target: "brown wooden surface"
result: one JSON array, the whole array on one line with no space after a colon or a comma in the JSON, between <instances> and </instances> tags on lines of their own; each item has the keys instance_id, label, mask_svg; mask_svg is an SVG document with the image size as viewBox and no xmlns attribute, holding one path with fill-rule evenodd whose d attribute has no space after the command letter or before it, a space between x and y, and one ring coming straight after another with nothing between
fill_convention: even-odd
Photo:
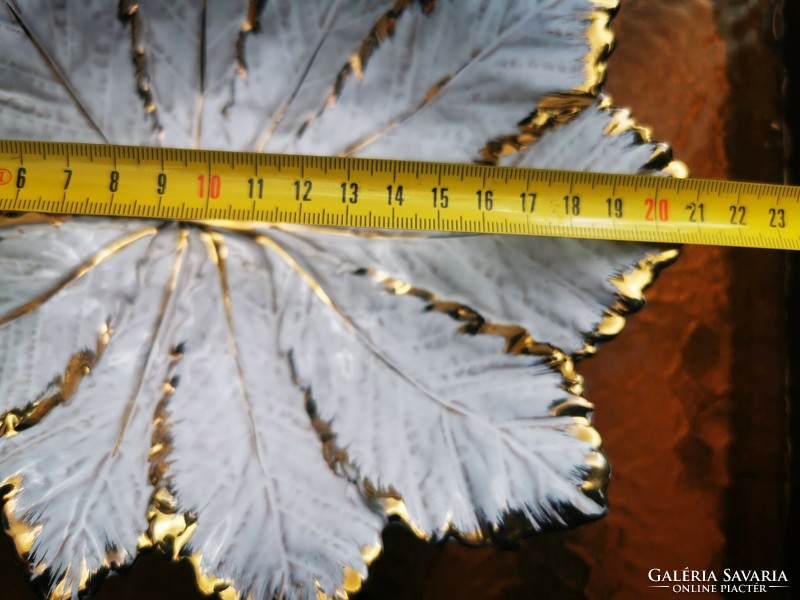
<instances>
[{"instance_id":1,"label":"brown wooden surface","mask_svg":"<svg viewBox=\"0 0 800 600\"><path fill-rule=\"evenodd\" d=\"M784 255L780 252L687 247L680 261L665 272L648 294L648 308L632 318L623 333L580 367L587 380L587 395L596 405L595 421L613 468L608 517L574 531L543 535L527 540L519 550L470 549L451 544L436 548L419 542L401 528L390 527L385 534L386 548L359 600L385 599L494 598L614 599L663 598L665 591L646 588L648 569L780 568L786 506L786 469ZM620 45L610 61L608 90L618 105L629 106L639 121L653 126L656 138L672 142L676 157L686 162L695 176L780 182L782 173L779 122L780 72L771 31L771 1L624 0L614 25ZM148 556L134 566L132 574L110 578L95 596L99 600L138 598L193 598L188 570ZM27 585L23 567L4 538L0 543L0 599L34 599Z\"/></svg>"}]
</instances>

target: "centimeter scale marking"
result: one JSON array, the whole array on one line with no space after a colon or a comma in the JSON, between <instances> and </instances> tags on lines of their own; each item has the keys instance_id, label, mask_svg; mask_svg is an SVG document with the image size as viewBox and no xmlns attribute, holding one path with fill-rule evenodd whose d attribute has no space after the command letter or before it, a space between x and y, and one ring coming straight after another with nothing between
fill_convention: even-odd
<instances>
[{"instance_id":1,"label":"centimeter scale marking","mask_svg":"<svg viewBox=\"0 0 800 600\"><path fill-rule=\"evenodd\" d=\"M800 187L737 182L544 170L476 165L333 157L302 156L69 143L0 141L0 211L14 211L152 218L177 220L288 223L322 226L529 235L791 249L800 249Z\"/></svg>"}]
</instances>

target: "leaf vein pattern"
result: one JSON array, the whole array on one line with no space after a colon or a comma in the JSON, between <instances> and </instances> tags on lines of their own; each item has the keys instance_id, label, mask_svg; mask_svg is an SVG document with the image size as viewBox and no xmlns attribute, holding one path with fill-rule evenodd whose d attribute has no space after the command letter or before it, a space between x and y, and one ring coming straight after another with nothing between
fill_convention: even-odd
<instances>
[{"instance_id":1,"label":"leaf vein pattern","mask_svg":"<svg viewBox=\"0 0 800 600\"><path fill-rule=\"evenodd\" d=\"M403 369L377 348L361 327L345 314L332 298L328 295L321 283L313 276L310 270L305 266L302 258L292 253L290 249L272 237L258 236L257 241L275 250L290 264L315 292L318 298L326 304L342 321L346 328L361 345L376 359L413 388L420 392L423 397L436 404L447 413L461 417L471 419L489 429L526 456L538 463L542 462L542 456L527 448L502 427L462 407L457 407L424 387L402 370ZM433 298L437 300L434 294L427 293Z\"/></svg>"},{"instance_id":2,"label":"leaf vein pattern","mask_svg":"<svg viewBox=\"0 0 800 600\"><path fill-rule=\"evenodd\" d=\"M283 524L280 514L283 510L278 500L278 495L271 478L266 464L267 460L258 441L258 436L253 417L251 401L244 377L239 351L234 332L226 263L227 250L221 235L202 233L212 259L218 267L218 277L224 301L224 317L226 322L227 340L237 371L237 377L250 431L251 446L256 454L263 477L263 483L269 506L274 512L279 533L279 546L283 568L282 577L287 577L290 572L288 559L289 555Z\"/></svg>"}]
</instances>

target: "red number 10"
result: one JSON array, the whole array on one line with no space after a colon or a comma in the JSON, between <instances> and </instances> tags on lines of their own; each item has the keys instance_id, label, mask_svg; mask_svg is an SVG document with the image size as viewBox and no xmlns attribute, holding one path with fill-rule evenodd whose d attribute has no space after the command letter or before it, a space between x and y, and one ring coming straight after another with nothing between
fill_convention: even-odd
<instances>
[{"instance_id":1,"label":"red number 10","mask_svg":"<svg viewBox=\"0 0 800 600\"><path fill-rule=\"evenodd\" d=\"M208 196L212 199L218 199L221 191L221 180L219 175L211 175L210 178L208 190ZM198 196L202 198L205 197L205 175L198 175L199 188L198 191Z\"/></svg>"}]
</instances>

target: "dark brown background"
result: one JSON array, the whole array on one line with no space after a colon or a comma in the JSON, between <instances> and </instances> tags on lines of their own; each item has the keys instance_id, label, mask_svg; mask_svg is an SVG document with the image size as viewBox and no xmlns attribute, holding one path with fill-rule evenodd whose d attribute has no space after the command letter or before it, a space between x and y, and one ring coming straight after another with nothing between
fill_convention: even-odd
<instances>
[{"instance_id":1,"label":"dark brown background","mask_svg":"<svg viewBox=\"0 0 800 600\"><path fill-rule=\"evenodd\" d=\"M787 377L790 351L800 356L798 348L788 346L787 326L800 329L786 309L790 289L800 299L800 287L787 285L787 256L784 252L687 246L679 263L668 269L648 294L648 308L632 318L621 335L580 367L587 380L587 396L596 404L595 422L613 467L608 517L573 531L543 535L527 540L519 550L470 549L451 544L436 548L418 541L399 526L385 531L385 550L358 600L424 598L560 599L622 599L662 598L673 594L647 587L648 569L780 569L786 564L789 471ZM784 171L781 49L774 37L781 27L773 0L624 0L614 26L620 44L610 62L607 90L618 105L629 106L639 122L652 125L657 139L669 141L695 177L782 182ZM95 596L96 600L194 598L190 568L149 555L136 562L130 575L110 577ZM0 538L0 599L33 599L23 564L15 557L9 540ZM764 598L782 598L777 592L759 595ZM787 54L790 67L797 55Z\"/></svg>"}]
</instances>

